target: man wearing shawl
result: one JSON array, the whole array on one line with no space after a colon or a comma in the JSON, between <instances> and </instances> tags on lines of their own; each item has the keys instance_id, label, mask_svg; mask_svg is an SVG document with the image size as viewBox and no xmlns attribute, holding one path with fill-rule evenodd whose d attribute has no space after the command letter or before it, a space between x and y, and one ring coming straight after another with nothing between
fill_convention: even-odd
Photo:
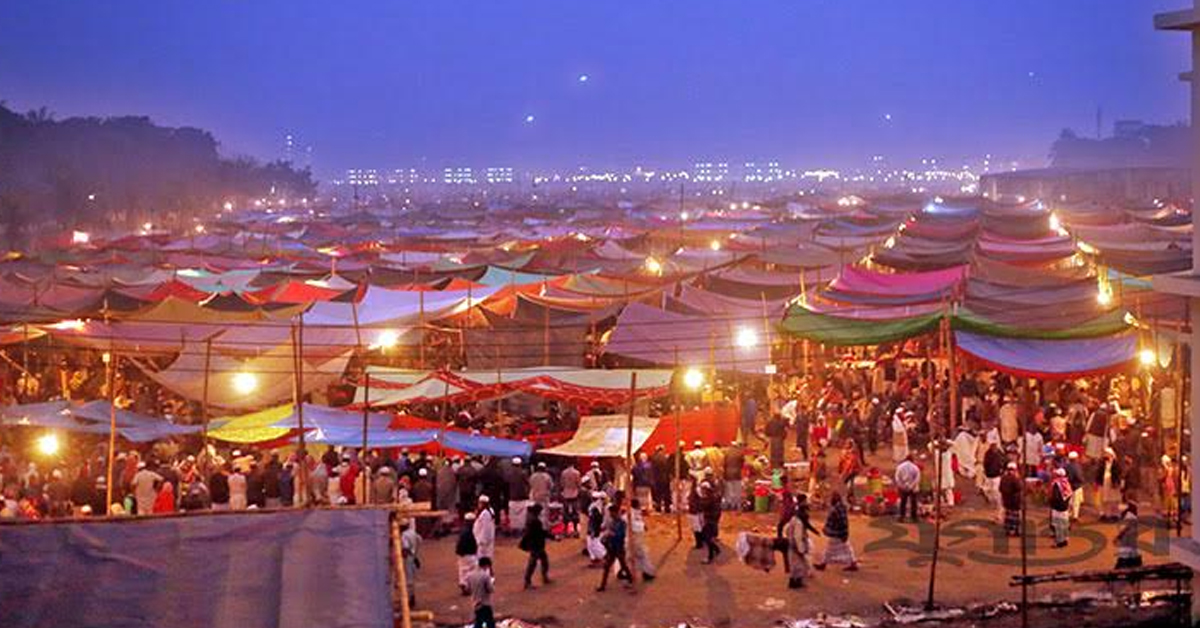
<instances>
[{"instance_id":1,"label":"man wearing shawl","mask_svg":"<svg viewBox=\"0 0 1200 628\"><path fill-rule=\"evenodd\" d=\"M788 588L796 589L804 586L803 579L809 576L809 563L808 556L811 550L811 543L808 533L819 534L809 521L807 496L802 493L796 496L796 503L792 516L782 529L782 537L787 544L788 570Z\"/></svg>"},{"instance_id":2,"label":"man wearing shawl","mask_svg":"<svg viewBox=\"0 0 1200 628\"><path fill-rule=\"evenodd\" d=\"M831 494L830 510L825 523L823 532L827 540L823 558L813 566L818 570L822 570L830 563L847 565L846 571L858 571L858 564L853 549L849 542L849 522L846 504L838 491Z\"/></svg>"},{"instance_id":3,"label":"man wearing shawl","mask_svg":"<svg viewBox=\"0 0 1200 628\"><path fill-rule=\"evenodd\" d=\"M1056 547L1065 547L1068 543L1068 537L1070 521L1070 508L1073 492L1065 469L1059 468L1054 470L1054 475L1050 488L1050 495L1049 502L1051 510L1050 523L1054 534Z\"/></svg>"}]
</instances>

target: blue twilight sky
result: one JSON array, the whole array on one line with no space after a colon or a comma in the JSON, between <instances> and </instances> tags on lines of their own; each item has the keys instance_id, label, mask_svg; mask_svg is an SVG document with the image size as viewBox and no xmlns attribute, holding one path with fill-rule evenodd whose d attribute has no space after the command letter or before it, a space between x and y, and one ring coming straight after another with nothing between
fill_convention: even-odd
<instances>
[{"instance_id":1,"label":"blue twilight sky","mask_svg":"<svg viewBox=\"0 0 1200 628\"><path fill-rule=\"evenodd\" d=\"M772 159L802 167L864 165L876 153L900 164L931 155L948 162L988 154L1043 161L1050 142L1063 126L1094 133L1098 105L1108 128L1117 117L1172 122L1186 118L1187 96L1176 76L1189 65L1186 36L1153 31L1151 15L1191 0L330 0L181 1L0 0L0 99L21 110L45 105L57 115L140 113L165 123L212 129L228 153L278 158L286 131L313 147L315 170L324 177L353 166L511 165L525 167L684 165L700 159Z\"/></svg>"}]
</instances>

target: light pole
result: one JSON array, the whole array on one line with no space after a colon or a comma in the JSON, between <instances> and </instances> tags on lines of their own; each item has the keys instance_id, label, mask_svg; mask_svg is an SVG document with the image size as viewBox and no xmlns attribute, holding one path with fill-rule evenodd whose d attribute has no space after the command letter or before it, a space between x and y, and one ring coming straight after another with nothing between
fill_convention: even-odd
<instances>
[{"instance_id":1,"label":"light pole","mask_svg":"<svg viewBox=\"0 0 1200 628\"><path fill-rule=\"evenodd\" d=\"M673 404L673 413L676 452L674 461L675 475L675 482L671 497L677 525L677 538L682 540L682 510L676 499L679 495L679 490L682 485L682 462L681 415L682 408L677 396ZM704 384L704 376L701 370L695 367L691 367L682 373L682 385L686 392L694 393L700 390Z\"/></svg>"}]
</instances>

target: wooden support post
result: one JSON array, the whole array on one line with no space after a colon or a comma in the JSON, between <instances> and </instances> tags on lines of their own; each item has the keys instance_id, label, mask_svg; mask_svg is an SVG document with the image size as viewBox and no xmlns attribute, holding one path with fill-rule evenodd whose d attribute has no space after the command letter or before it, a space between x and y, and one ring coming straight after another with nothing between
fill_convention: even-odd
<instances>
[{"instance_id":1,"label":"wooden support post","mask_svg":"<svg viewBox=\"0 0 1200 628\"><path fill-rule=\"evenodd\" d=\"M106 502L105 507L106 513L110 513L114 494L114 474L116 439L116 377L118 366L118 357L116 353L111 351L111 343L106 362L109 398L110 406L110 418L106 481Z\"/></svg>"},{"instance_id":2,"label":"wooden support post","mask_svg":"<svg viewBox=\"0 0 1200 628\"><path fill-rule=\"evenodd\" d=\"M628 497L631 501L634 495L633 476L633 467L634 463L632 445L634 419L636 410L637 392L637 370L632 370L630 374L630 397L626 436L626 471L628 476L626 484ZM627 559L631 554L628 549L632 542L633 513L631 504L627 512L626 553ZM636 587L636 569L630 569L630 585Z\"/></svg>"}]
</instances>

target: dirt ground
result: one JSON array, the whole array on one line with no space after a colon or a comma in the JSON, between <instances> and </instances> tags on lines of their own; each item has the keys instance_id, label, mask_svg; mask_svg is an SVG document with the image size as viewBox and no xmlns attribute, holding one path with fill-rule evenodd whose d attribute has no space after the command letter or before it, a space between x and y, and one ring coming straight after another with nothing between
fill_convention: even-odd
<instances>
[{"instance_id":1,"label":"dirt ground","mask_svg":"<svg viewBox=\"0 0 1200 628\"><path fill-rule=\"evenodd\" d=\"M775 515L725 514L720 527L724 551L714 565L702 565L703 551L692 549L691 535L684 521L684 540L677 540L674 515L655 515L648 520L651 554L658 568L658 579L631 587L610 582L608 592L596 593L600 570L589 568L579 539L566 539L549 545L552 584L525 591L522 582L526 557L512 537L498 540L495 564L497 591L494 604L498 617L514 617L547 626L586 627L666 627L683 623L716 627L760 627L776 625L779 621L828 615L855 616L874 622L888 617L884 603L922 605L929 589L934 530L931 522L898 524L890 517L851 516L851 542L861 561L861 570L850 574L837 567L815 574L804 590L788 590L782 563L768 573L747 567L738 560L732 546L739 531L773 532ZM939 605L953 606L1021 600L1021 589L1008 586L1010 577L1021 574L1019 543L1006 537L992 521L993 511L971 487L963 487L964 504L954 509L942 528L934 598ZM1048 534L1048 512L1030 509L1031 536L1028 554L1028 573L1109 569L1115 562L1114 525L1098 523L1087 506L1081 522L1074 527L1068 548L1054 549ZM424 542L417 588L418 608L434 611L437 624L467 624L473 616L469 598L462 597L457 587L453 536ZM1143 507L1142 548L1146 564L1167 562L1170 530L1145 524L1148 508ZM1030 589L1030 600L1095 590L1097 585L1044 585ZM824 519L824 512L816 511L813 518L818 529ZM824 545L824 539L816 538L818 556ZM1050 621L1053 613L1038 616Z\"/></svg>"}]
</instances>

